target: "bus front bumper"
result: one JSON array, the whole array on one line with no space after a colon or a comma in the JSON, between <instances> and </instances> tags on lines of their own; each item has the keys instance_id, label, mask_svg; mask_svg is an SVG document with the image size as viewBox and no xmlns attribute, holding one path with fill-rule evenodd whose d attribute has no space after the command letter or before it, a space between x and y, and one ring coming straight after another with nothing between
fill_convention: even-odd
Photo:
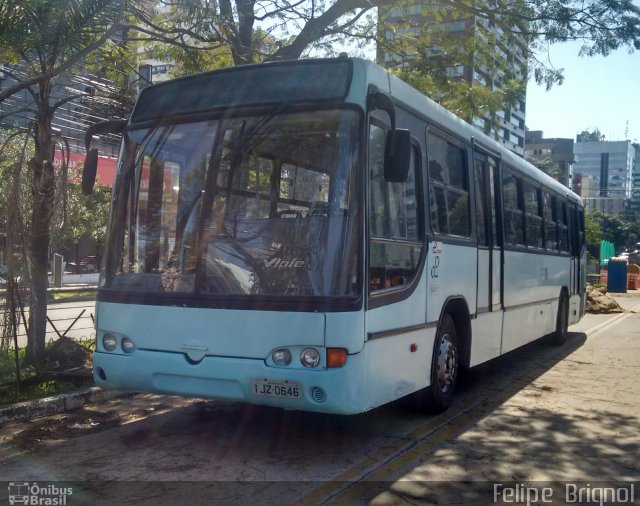
<instances>
[{"instance_id":1,"label":"bus front bumper","mask_svg":"<svg viewBox=\"0 0 640 506\"><path fill-rule=\"evenodd\" d=\"M151 351L138 349L130 355L100 352L94 353L94 378L97 385L106 389L138 391L194 397L214 398L280 407L288 409L345 414L357 414L373 408L371 397L363 387L364 367L362 354L350 355L344 368L313 370L293 368L277 368L267 366L263 360L207 356L196 364L190 363L183 354ZM252 380L282 382L299 386L302 392L301 398L276 397L256 394L252 388Z\"/></svg>"}]
</instances>

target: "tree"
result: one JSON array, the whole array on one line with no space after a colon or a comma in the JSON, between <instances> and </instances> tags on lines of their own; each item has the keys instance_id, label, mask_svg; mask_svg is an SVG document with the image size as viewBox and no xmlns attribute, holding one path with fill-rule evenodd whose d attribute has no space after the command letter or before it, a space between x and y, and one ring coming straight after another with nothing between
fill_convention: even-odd
<instances>
[{"instance_id":1,"label":"tree","mask_svg":"<svg viewBox=\"0 0 640 506\"><path fill-rule=\"evenodd\" d=\"M6 268L7 279L17 277L23 277L29 273L24 268L24 253L26 249L24 229L24 222L32 207L31 174L25 173L26 161L33 156L33 147L25 138L24 132L16 131L5 131L0 136L0 214L4 219L5 234L4 241L4 257L1 261L3 272Z\"/></svg>"},{"instance_id":2,"label":"tree","mask_svg":"<svg viewBox=\"0 0 640 506\"><path fill-rule=\"evenodd\" d=\"M607 214L597 211L587 213L588 220L599 224L601 232L601 238L610 241L615 245L616 253L620 253L626 249L634 249L634 246L638 239L640 232L640 226L636 220L629 221L617 216Z\"/></svg>"},{"instance_id":3,"label":"tree","mask_svg":"<svg viewBox=\"0 0 640 506\"><path fill-rule=\"evenodd\" d=\"M186 60L196 52L219 51L229 56L235 65L264 61L296 59L315 52L335 53L341 50L338 46L350 40L350 50L359 50L367 43L382 42L379 36L378 14L415 5L416 0L383 0L379 2L364 0L320 0L291 2L287 0L222 0L218 3L199 0L164 0L161 9L149 10L148 3L134 12L138 25L130 28L139 30L141 42L147 43L154 41L180 47ZM608 54L619 47L640 48L640 10L629 0L611 2L604 0L548 0L544 1L520 0L513 2L473 2L469 0L441 0L435 8L424 2L425 14L440 19L451 17L458 19L476 17L496 26L506 34L520 37L522 50L531 58L536 79L551 84L562 80L561 71L547 67L534 58L535 52L549 43L583 39L582 55Z\"/></svg>"},{"instance_id":4,"label":"tree","mask_svg":"<svg viewBox=\"0 0 640 506\"><path fill-rule=\"evenodd\" d=\"M60 220L62 225L59 230L55 231L56 240L62 244L76 244L83 238L87 237L92 239L95 243L98 251L102 251L106 234L111 192L110 188L96 187L91 195L84 195L79 184L70 185L67 195L67 206L64 221Z\"/></svg>"},{"instance_id":5,"label":"tree","mask_svg":"<svg viewBox=\"0 0 640 506\"><path fill-rule=\"evenodd\" d=\"M466 121L471 122L477 118L483 118L485 133L490 134L498 125L498 112L513 108L523 99L526 89L525 69L527 59L524 52L526 45L524 37L516 36L511 32L502 36L487 23L463 9L454 10L434 3L423 3L419 8L406 1L403 6L381 9L376 59L391 67L398 76Z\"/></svg>"},{"instance_id":6,"label":"tree","mask_svg":"<svg viewBox=\"0 0 640 506\"><path fill-rule=\"evenodd\" d=\"M599 216L595 216L595 212L585 212L585 241L587 249L594 258L599 258L600 245L602 238L602 232L601 223L599 220Z\"/></svg>"},{"instance_id":7,"label":"tree","mask_svg":"<svg viewBox=\"0 0 640 506\"><path fill-rule=\"evenodd\" d=\"M34 118L33 127L29 132L33 139L34 153L27 163L33 198L30 217L27 221L28 242L27 246L31 291L27 357L27 362L36 366L40 365L44 358L46 322L48 256L56 191L53 160L56 141L51 123L57 110L65 103L77 97L73 96L57 101L53 100L53 90L67 73L77 71L120 30L125 12L125 0L3 0L0 4L0 56L4 62L23 65L26 70L22 74L5 67L4 72L14 79L16 84L0 92L0 102L25 89L31 97Z\"/></svg>"},{"instance_id":8,"label":"tree","mask_svg":"<svg viewBox=\"0 0 640 506\"><path fill-rule=\"evenodd\" d=\"M513 2L476 2L469 0L443 0L436 3L422 2L422 17L407 17L404 24L386 22L387 13L400 9L411 10L419 0L298 0L222 0L218 3L199 0L164 0L159 8L149 10L148 4L134 10L137 33L136 40L156 56L167 57L176 63L175 75L233 65L298 58L318 54L335 55L346 48L353 55L363 54L377 44L379 53L393 53L406 60L423 59L421 69L402 67L398 75L469 122L474 118L491 116L514 105L524 96L527 70L518 73L502 58L496 58L497 48L501 43L516 44L521 57L536 81L549 87L563 80L562 69L554 69L541 57L549 43L573 40L584 40L580 55L606 54L620 47L640 49L640 10L629 0L610 2L606 0L517 0ZM484 68L486 85L466 83L449 75L453 67L471 63L473 68ZM456 38L447 24L462 21L493 27L497 30L479 30L472 38ZM493 125L487 122L485 131L490 131ZM390 39L386 32L395 34Z\"/></svg>"},{"instance_id":9,"label":"tree","mask_svg":"<svg viewBox=\"0 0 640 506\"><path fill-rule=\"evenodd\" d=\"M600 132L599 128L595 128L592 132L586 129L581 132L582 133L577 134L576 141L579 142L600 142L605 140L605 135Z\"/></svg>"}]
</instances>

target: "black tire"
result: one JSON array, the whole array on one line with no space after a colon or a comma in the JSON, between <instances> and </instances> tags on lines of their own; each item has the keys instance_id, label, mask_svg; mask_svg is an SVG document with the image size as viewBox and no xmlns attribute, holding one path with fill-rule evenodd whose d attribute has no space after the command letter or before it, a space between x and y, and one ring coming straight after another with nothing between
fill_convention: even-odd
<instances>
[{"instance_id":1,"label":"black tire","mask_svg":"<svg viewBox=\"0 0 640 506\"><path fill-rule=\"evenodd\" d=\"M568 299L565 294L562 294L559 301L558 310L556 321L556 331L550 336L549 343L555 346L563 345L566 342L568 334L568 328L569 306Z\"/></svg>"},{"instance_id":2,"label":"black tire","mask_svg":"<svg viewBox=\"0 0 640 506\"><path fill-rule=\"evenodd\" d=\"M444 314L440 323L436 336L434 346L430 377L431 383L429 387L417 393L417 406L423 411L438 413L444 412L453 402L455 390L460 371L460 351L454 319L448 314Z\"/></svg>"}]
</instances>

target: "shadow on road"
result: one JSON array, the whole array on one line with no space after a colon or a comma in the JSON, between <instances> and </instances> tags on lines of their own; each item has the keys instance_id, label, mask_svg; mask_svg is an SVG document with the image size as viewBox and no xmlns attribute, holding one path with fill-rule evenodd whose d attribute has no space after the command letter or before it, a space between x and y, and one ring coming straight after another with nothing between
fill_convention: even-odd
<instances>
[{"instance_id":1,"label":"shadow on road","mask_svg":"<svg viewBox=\"0 0 640 506\"><path fill-rule=\"evenodd\" d=\"M92 427L91 433L79 437L62 418L60 433L49 431L40 447L22 446L18 455L2 460L2 479L92 481L93 485L83 484L84 494L98 505L101 499L125 499L131 486L111 487L97 482L138 481L137 505L152 497L154 504L174 504L187 493L193 504L204 504L218 498L220 504L243 504L257 494L264 504L278 504L277 499L307 497L307 503L348 501L382 503L438 499L457 489L487 493L491 480L504 479L506 469L495 463L523 462L522 475L509 475L513 480L527 479L526 462L542 462L560 478L570 471L583 476L611 476L628 466L628 473L638 475L638 465L624 457L640 453L637 442L640 425L636 418L607 411L595 411L586 406L570 414L536 406L536 397L552 393L555 387L535 384L537 379L586 343L586 334L572 332L564 347L550 347L540 340L469 371L460 385L457 400L448 412L434 417L414 412L405 400L357 416L337 416L215 401L198 401L194 403L175 398L140 395L128 400L126 413L116 406L106 413L119 421ZM452 483L431 482L439 477L430 473L429 463L443 469L453 469L462 477L452 489ZM74 413L73 426L91 426L92 408ZM516 408L504 409L504 402L523 390L528 399ZM35 435L47 419L31 421L23 436ZM486 480L471 486L464 478L468 473ZM584 432L585 423L597 425L602 431ZM617 433L615 441L599 435ZM437 452L445 443L452 451ZM152 487L139 485L144 481L153 481ZM403 476L406 481L393 482Z\"/></svg>"}]
</instances>

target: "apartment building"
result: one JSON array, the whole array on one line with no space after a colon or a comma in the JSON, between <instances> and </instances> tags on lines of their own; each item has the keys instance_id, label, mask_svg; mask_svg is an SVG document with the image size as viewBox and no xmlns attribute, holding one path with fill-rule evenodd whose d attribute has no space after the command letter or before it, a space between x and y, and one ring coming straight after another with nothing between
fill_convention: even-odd
<instances>
[{"instance_id":1,"label":"apartment building","mask_svg":"<svg viewBox=\"0 0 640 506\"><path fill-rule=\"evenodd\" d=\"M387 43L379 44L377 54L378 63L390 69L407 67L439 65L443 50L436 45L430 47L412 50L412 44L419 39L421 31L424 27L434 28L445 34L450 41L458 41L462 44L473 36L482 36L490 34L495 42L492 57L501 62L501 66L507 69L510 76L525 80L527 62L520 46L514 42L513 35L509 39L499 27L483 18L472 16L462 19L458 16L451 15L437 20L431 15L426 14L427 10L421 2L387 11L380 9L379 18L383 20L380 36ZM526 99L523 98L515 107L493 114L472 118L471 123L480 130L498 141L517 154L524 156ZM455 80L463 80L471 84L476 83L486 86L495 91L501 88L501 79L505 78L505 71L496 74L480 62L480 58L473 58L474 64L462 63L449 65L445 70L448 78ZM389 42L397 42L405 49L401 52L389 50Z\"/></svg>"},{"instance_id":2,"label":"apartment building","mask_svg":"<svg viewBox=\"0 0 640 506\"><path fill-rule=\"evenodd\" d=\"M555 166L557 170L557 180L568 187L572 187L571 175L572 173L571 169L575 160L574 153L574 141L570 138L544 138L543 131L526 131L525 138L525 157L529 160L535 162L546 162L551 161Z\"/></svg>"},{"instance_id":3,"label":"apartment building","mask_svg":"<svg viewBox=\"0 0 640 506\"><path fill-rule=\"evenodd\" d=\"M53 120L54 133L68 145L72 153L80 155L84 158L85 147L84 138L87 127L97 122L118 117L124 117L125 113L121 102L110 97L114 95L115 89L110 80L88 73L72 75L61 75L54 80L51 96L51 104L62 103L56 110ZM36 106L34 99L29 91L23 90L0 102L0 130L31 129L35 118ZM15 85L18 79L27 78L26 69L23 64L5 65L0 65L0 89L8 89ZM118 155L119 143L119 136L104 136L96 141L102 155L114 157Z\"/></svg>"},{"instance_id":4,"label":"apartment building","mask_svg":"<svg viewBox=\"0 0 640 506\"><path fill-rule=\"evenodd\" d=\"M574 174L581 174L583 178L588 175L593 178L597 196L585 198L586 208L590 210L598 210L607 214L622 215L625 209L625 200L632 198L633 181L636 155L636 151L630 140L623 141L609 141L575 142L574 149L576 162L573 168Z\"/></svg>"}]
</instances>

